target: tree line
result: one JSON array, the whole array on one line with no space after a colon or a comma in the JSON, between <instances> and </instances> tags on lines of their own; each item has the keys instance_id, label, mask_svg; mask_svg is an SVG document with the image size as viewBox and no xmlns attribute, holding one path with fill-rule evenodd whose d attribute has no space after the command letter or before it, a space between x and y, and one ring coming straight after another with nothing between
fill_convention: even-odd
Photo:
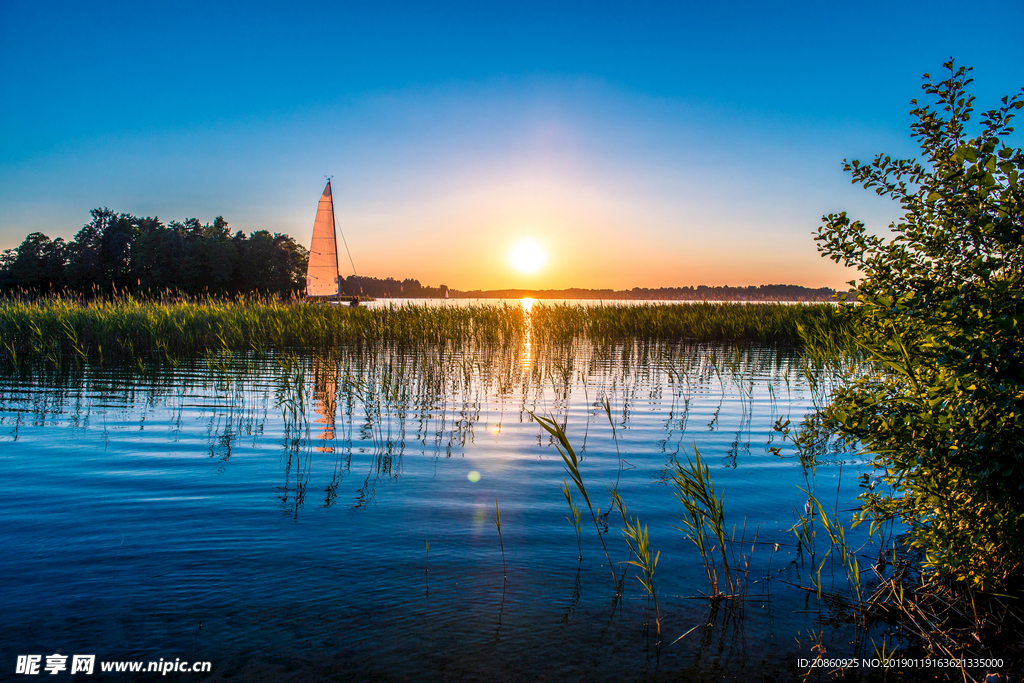
<instances>
[{"instance_id":1,"label":"tree line","mask_svg":"<svg viewBox=\"0 0 1024 683\"><path fill-rule=\"evenodd\" d=\"M382 279L362 276L350 276L342 282L342 294L370 296L377 298L393 297L418 298L444 297L447 291L450 298L515 298L530 297L540 299L666 300L695 301L830 301L837 292L832 288L809 288L796 285L766 285L737 287L725 286L699 286L656 288L634 288L625 290L576 288L553 290L502 289L496 290L455 290L442 283L437 287L423 285L416 279L397 280L390 277Z\"/></svg>"},{"instance_id":2,"label":"tree line","mask_svg":"<svg viewBox=\"0 0 1024 683\"><path fill-rule=\"evenodd\" d=\"M573 288L556 290L524 290L520 289L452 291L450 296L477 298L519 298L527 296L539 299L595 299L618 300L668 300L691 301L831 301L837 291L830 288L809 288L797 285L770 284L747 286L696 286L649 288L635 287L627 290Z\"/></svg>"},{"instance_id":3,"label":"tree line","mask_svg":"<svg viewBox=\"0 0 1024 683\"><path fill-rule=\"evenodd\" d=\"M303 292L309 252L289 235L258 230L247 236L240 231L232 235L227 221L220 216L205 224L194 218L164 224L156 217L141 218L102 207L91 211L92 220L69 242L37 232L30 233L18 247L0 253L0 289L8 291L104 293L117 290L143 295L167 292L225 294L260 292L285 295ZM377 278L351 275L342 280L341 294L380 298L439 298L498 298L585 299L801 301L828 301L836 292L828 288L813 289L794 285L766 285L742 287L708 286L666 288L529 290L455 290L442 283L437 287L422 284L416 279Z\"/></svg>"},{"instance_id":4,"label":"tree line","mask_svg":"<svg viewBox=\"0 0 1024 683\"><path fill-rule=\"evenodd\" d=\"M231 235L228 222L220 215L211 223L203 223L194 218L164 224L156 217L142 218L104 208L91 210L92 220L82 228L69 243L60 238L52 240L41 232L33 232L15 249L5 250L0 257L0 290L26 290L41 293L68 291L91 293L95 292L126 291L145 295L163 292L229 294L260 292L287 295L304 289L308 251L288 235L261 230L246 236L241 230Z\"/></svg>"},{"instance_id":5,"label":"tree line","mask_svg":"<svg viewBox=\"0 0 1024 683\"><path fill-rule=\"evenodd\" d=\"M363 296L375 298L442 298L449 289L446 285L442 284L436 287L421 284L419 280L410 278L399 280L390 277L380 278L351 275L341 281L341 295L354 296ZM455 297L455 290L451 290L451 295Z\"/></svg>"}]
</instances>

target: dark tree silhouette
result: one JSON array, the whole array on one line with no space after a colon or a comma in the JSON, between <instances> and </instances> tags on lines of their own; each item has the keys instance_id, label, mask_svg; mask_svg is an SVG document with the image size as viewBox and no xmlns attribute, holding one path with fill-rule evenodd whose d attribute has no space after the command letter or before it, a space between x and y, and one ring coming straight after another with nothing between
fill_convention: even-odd
<instances>
[{"instance_id":1,"label":"dark tree silhouette","mask_svg":"<svg viewBox=\"0 0 1024 683\"><path fill-rule=\"evenodd\" d=\"M69 244L60 239L52 241L43 233L31 233L18 248L5 251L0 258L0 287L8 291L18 289L42 293L59 290L102 293L115 289L144 295L166 292L228 294L259 292L286 295L303 289L307 257L307 251L288 235L260 230L247 237L242 231L231 236L228 222L220 215L207 225L194 218L164 224L156 217L141 218L102 208L91 210L92 220L81 229Z\"/></svg>"}]
</instances>

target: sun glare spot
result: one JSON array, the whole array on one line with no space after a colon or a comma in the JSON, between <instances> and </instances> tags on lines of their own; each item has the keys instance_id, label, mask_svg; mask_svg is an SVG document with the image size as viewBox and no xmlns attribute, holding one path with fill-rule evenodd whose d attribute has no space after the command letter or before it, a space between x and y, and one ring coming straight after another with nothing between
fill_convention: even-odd
<instances>
[{"instance_id":1,"label":"sun glare spot","mask_svg":"<svg viewBox=\"0 0 1024 683\"><path fill-rule=\"evenodd\" d=\"M518 243L512 250L509 255L509 263L519 272L525 274L533 274L540 270L544 265L547 259L547 253L540 245L533 241L525 240Z\"/></svg>"}]
</instances>

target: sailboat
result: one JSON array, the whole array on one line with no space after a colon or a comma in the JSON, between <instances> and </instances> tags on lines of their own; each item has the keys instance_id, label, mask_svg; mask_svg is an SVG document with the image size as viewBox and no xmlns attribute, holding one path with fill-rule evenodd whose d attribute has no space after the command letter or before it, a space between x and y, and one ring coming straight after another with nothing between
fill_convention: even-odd
<instances>
[{"instance_id":1,"label":"sailboat","mask_svg":"<svg viewBox=\"0 0 1024 683\"><path fill-rule=\"evenodd\" d=\"M308 297L334 297L340 302L341 280L339 273L338 254L333 199L330 179L328 178L326 186L320 198L314 224L310 246L306 280L306 293Z\"/></svg>"}]
</instances>

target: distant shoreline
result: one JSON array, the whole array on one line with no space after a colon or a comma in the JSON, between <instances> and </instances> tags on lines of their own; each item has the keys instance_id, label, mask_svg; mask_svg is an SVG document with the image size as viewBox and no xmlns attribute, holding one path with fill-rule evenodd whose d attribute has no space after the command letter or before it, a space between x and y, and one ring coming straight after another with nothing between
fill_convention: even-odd
<instances>
[{"instance_id":1,"label":"distant shoreline","mask_svg":"<svg viewBox=\"0 0 1024 683\"><path fill-rule=\"evenodd\" d=\"M652 301L758 301L825 302L834 301L837 290L828 287L812 288L796 285L776 284L745 286L699 286L652 288L634 288L625 290L576 288L558 289L534 289L522 288L457 290L444 284L437 286L423 285L416 279L398 280L391 278L358 277L350 276L342 282L342 294L362 294L379 298L445 298L468 299L512 299L531 298L541 300L555 299L566 300L629 300Z\"/></svg>"},{"instance_id":2,"label":"distant shoreline","mask_svg":"<svg viewBox=\"0 0 1024 683\"><path fill-rule=\"evenodd\" d=\"M689 296L683 295L662 294L656 290L646 290L642 292L605 290L524 290L450 291L449 298L496 299L511 299L532 298L538 300L604 300L649 301L712 302L728 301L733 302L750 301L779 302L827 302L832 300L837 291L829 290L825 293L819 293L815 290L810 290L806 293L793 293L780 296L768 295L762 292L738 293L729 293L718 291L722 288L707 288L714 291L701 291Z\"/></svg>"}]
</instances>

